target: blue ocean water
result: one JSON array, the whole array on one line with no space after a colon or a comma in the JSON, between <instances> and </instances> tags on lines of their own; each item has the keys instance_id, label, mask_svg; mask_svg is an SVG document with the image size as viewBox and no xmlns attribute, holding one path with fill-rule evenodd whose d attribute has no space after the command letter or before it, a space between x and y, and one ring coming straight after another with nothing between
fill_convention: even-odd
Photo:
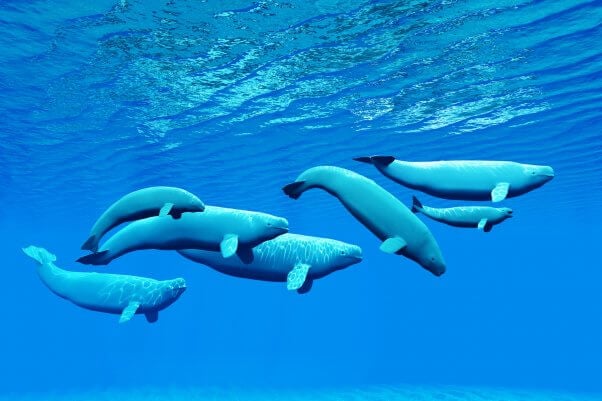
<instances>
[{"instance_id":1,"label":"blue ocean water","mask_svg":"<svg viewBox=\"0 0 602 401\"><path fill-rule=\"evenodd\" d=\"M3 262L0 346L0 400L204 399L545 400L602 399L602 262L599 254L602 215L602 1L267 1L99 0L94 2L5 0L0 3L0 233ZM364 261L320 280L303 296L286 291L286 285L231 278L166 251L139 251L93 269L75 262L93 222L113 201L132 190L152 185L173 185L188 189L208 204L262 211L287 217L293 232L334 238L362 246ZM413 194L433 207L456 204L401 187L352 157L387 153L404 160L487 159L552 165L557 176L542 188L504 202L516 215L488 233L442 225L420 216L440 243L448 271L438 279L410 260L379 252L380 243L331 196L315 189L294 202L280 190L306 168L322 164L342 166L370 177L409 206ZM83 310L47 291L21 248L34 243L58 255L57 265L67 269L143 275L163 279L185 276L189 290L152 325L140 316L121 326L117 317Z\"/></svg>"}]
</instances>

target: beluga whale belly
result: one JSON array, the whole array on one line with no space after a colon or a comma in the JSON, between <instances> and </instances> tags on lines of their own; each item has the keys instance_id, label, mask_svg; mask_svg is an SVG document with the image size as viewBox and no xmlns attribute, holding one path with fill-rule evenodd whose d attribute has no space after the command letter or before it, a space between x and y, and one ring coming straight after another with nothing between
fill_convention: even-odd
<instances>
[{"instance_id":1,"label":"beluga whale belly","mask_svg":"<svg viewBox=\"0 0 602 401\"><path fill-rule=\"evenodd\" d=\"M402 185L441 198L455 200L490 200L494 202L499 202L507 198L519 196L542 186L554 177L554 170L549 166L525 164L509 161L492 161L470 160L412 162L397 160L392 156L370 156L357 158L353 160L372 164L385 176Z\"/></svg>"},{"instance_id":2,"label":"beluga whale belly","mask_svg":"<svg viewBox=\"0 0 602 401\"><path fill-rule=\"evenodd\" d=\"M362 259L362 249L358 246L331 239L287 233L265 242L253 248L250 254L237 256L230 258L225 258L218 252L191 249L177 251L184 256L193 261L204 264L222 273L236 277L275 282L287 282L288 290L295 290L299 293L306 293L311 289L313 281L354 264L359 263Z\"/></svg>"},{"instance_id":3,"label":"beluga whale belly","mask_svg":"<svg viewBox=\"0 0 602 401\"><path fill-rule=\"evenodd\" d=\"M202 213L185 212L179 219L174 219L169 216L158 216L134 221L116 233L105 242L97 252L79 258L77 262L96 265L105 265L120 256L133 251L145 249L174 250L187 249L201 249L215 251L221 251L224 257L231 257L237 252L247 252L246 248L251 248L265 241L276 237L288 231L288 223L286 219L265 213L211 206L207 206Z\"/></svg>"},{"instance_id":4,"label":"beluga whale belly","mask_svg":"<svg viewBox=\"0 0 602 401\"><path fill-rule=\"evenodd\" d=\"M83 308L91 310L120 315L120 323L127 322L136 314L143 314L150 323L157 321L159 312L174 303L186 289L186 284L183 278L160 281L149 278L126 275L89 272L74 272L61 269L54 264L56 257L45 249L34 246L23 248L24 253L38 262L38 274L43 283L54 293L60 297L66 299Z\"/></svg>"},{"instance_id":5,"label":"beluga whale belly","mask_svg":"<svg viewBox=\"0 0 602 401\"><path fill-rule=\"evenodd\" d=\"M413 197L412 211L415 213L421 213L434 220L456 227L462 227L477 228L486 232L491 231L492 227L513 216L513 211L509 208L496 208L488 206L464 206L444 208L436 208L425 206L415 197Z\"/></svg>"},{"instance_id":6,"label":"beluga whale belly","mask_svg":"<svg viewBox=\"0 0 602 401\"><path fill-rule=\"evenodd\" d=\"M100 216L91 229L89 237L82 246L83 250L97 251L100 240L111 229L125 222L136 220L159 215L170 215L175 218L179 218L183 212L202 212L205 207L202 201L195 195L181 188L162 186L154 186L141 189L130 193L117 200Z\"/></svg>"},{"instance_id":7,"label":"beluga whale belly","mask_svg":"<svg viewBox=\"0 0 602 401\"><path fill-rule=\"evenodd\" d=\"M382 241L380 249L386 253L403 255L416 262L436 276L442 275L445 271L445 263L437 242L425 224L412 213L404 204L383 188L368 178L349 170L332 166L318 166L309 169L300 174L296 181L283 187L284 193L293 199L297 199L306 191L313 188L320 188L335 196L352 215Z\"/></svg>"}]
</instances>

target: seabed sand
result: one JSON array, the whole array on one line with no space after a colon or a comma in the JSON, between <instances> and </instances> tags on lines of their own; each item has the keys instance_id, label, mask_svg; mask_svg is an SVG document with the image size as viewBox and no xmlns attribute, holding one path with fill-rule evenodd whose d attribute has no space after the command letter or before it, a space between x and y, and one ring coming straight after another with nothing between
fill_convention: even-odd
<instances>
[{"instance_id":1,"label":"seabed sand","mask_svg":"<svg viewBox=\"0 0 602 401\"><path fill-rule=\"evenodd\" d=\"M296 391L288 390L247 390L236 388L181 388L177 387L161 388L149 388L133 390L107 389L109 390L59 394L60 393L44 393L23 395L13 394L0 396L0 401L163 401L308 401L497 401L602 401L602 394L576 393L532 390L517 390L471 387L457 387L453 386L431 387L407 386L397 387L379 386L353 389L309 391L305 390Z\"/></svg>"}]
</instances>

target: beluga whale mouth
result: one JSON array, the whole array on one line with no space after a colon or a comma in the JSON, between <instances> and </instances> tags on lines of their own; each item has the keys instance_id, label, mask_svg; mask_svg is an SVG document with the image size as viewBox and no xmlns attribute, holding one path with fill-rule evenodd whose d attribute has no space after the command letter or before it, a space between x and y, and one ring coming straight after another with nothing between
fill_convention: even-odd
<instances>
[{"instance_id":1,"label":"beluga whale mouth","mask_svg":"<svg viewBox=\"0 0 602 401\"><path fill-rule=\"evenodd\" d=\"M546 177L550 177L550 179L556 176L555 175L553 168L549 166L542 166L536 174L536 175Z\"/></svg>"}]
</instances>

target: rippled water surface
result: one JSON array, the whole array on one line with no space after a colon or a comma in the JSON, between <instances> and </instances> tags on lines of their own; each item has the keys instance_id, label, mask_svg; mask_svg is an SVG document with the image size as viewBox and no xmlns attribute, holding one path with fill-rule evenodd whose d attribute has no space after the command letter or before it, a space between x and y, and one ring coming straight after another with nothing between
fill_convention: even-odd
<instances>
[{"instance_id":1,"label":"rippled water surface","mask_svg":"<svg viewBox=\"0 0 602 401\"><path fill-rule=\"evenodd\" d=\"M90 5L68 2L3 2L1 14L3 55L0 69L4 126L0 135L2 180L9 184L8 201L38 199L53 191L56 202L76 194L77 203L120 193L122 188L166 181L183 184L225 203L238 196L231 186L244 182L253 187L252 200L267 204L279 186L313 163L333 163L356 168L350 157L368 152L394 154L403 159L496 158L553 164L559 172L556 195L563 204L574 205L584 201L599 207L602 178L600 120L602 12L599 2L511 1L378 2L334 1L286 2L150 1L97 1Z\"/></svg>"},{"instance_id":2,"label":"rippled water surface","mask_svg":"<svg viewBox=\"0 0 602 401\"><path fill-rule=\"evenodd\" d=\"M4 0L0 4L0 230L7 285L0 297L4 311L0 350L0 393L57 392L104 387L227 385L359 386L377 384L476 385L458 392L425 388L420 399L405 393L332 397L337 399L512 400L504 395L479 394L480 385L536 389L520 400L573 399L537 394L537 388L602 392L602 283L600 248L602 213L602 5L601 1L339 1L98 0L93 2ZM288 293L280 285L229 278L167 253L148 251L123 256L106 270L164 278L186 276L190 290L151 327L142 318L120 327L114 317L83 311L52 295L41 284L19 248L34 243L57 253L59 266L73 270L87 270L74 261L93 221L111 202L129 191L150 185L176 185L192 191L207 204L266 211L288 217L293 232L336 238L363 246L364 262L319 281L306 297ZM509 160L553 166L557 176L542 188L503 203L513 208L516 216L487 234L452 228L424 219L444 252L449 272L438 279L410 261L379 253L379 243L329 195L315 191L294 202L280 190L306 168L320 164L338 165L369 176L409 205L415 193L383 177L374 168L351 159L372 154L393 155L402 160L480 159ZM427 206L453 206L449 202L420 194Z\"/></svg>"}]
</instances>

